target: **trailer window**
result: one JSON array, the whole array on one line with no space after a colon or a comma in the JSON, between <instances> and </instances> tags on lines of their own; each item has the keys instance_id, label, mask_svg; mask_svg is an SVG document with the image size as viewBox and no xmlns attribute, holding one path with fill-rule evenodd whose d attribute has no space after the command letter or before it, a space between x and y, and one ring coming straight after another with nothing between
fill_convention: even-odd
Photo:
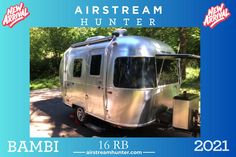
<instances>
[{"instance_id":1,"label":"trailer window","mask_svg":"<svg viewBox=\"0 0 236 157\"><path fill-rule=\"evenodd\" d=\"M154 57L120 57L115 60L114 74L114 78L113 82L115 87L126 88L151 88L156 87L156 74L155 69L156 71L155 65L155 61Z\"/></svg>"},{"instance_id":2,"label":"trailer window","mask_svg":"<svg viewBox=\"0 0 236 157\"><path fill-rule=\"evenodd\" d=\"M101 60L102 56L100 55L93 55L91 58L90 73L90 75L100 75Z\"/></svg>"},{"instance_id":3,"label":"trailer window","mask_svg":"<svg viewBox=\"0 0 236 157\"><path fill-rule=\"evenodd\" d=\"M73 75L73 77L81 77L82 67L82 59L74 59Z\"/></svg>"},{"instance_id":4,"label":"trailer window","mask_svg":"<svg viewBox=\"0 0 236 157\"><path fill-rule=\"evenodd\" d=\"M178 82L178 61L176 60L172 60L164 59L166 60L160 59L156 59L156 62L158 78L160 78L159 83L158 81L158 85L162 85L176 83ZM162 69L161 70L162 63L163 65Z\"/></svg>"}]
</instances>

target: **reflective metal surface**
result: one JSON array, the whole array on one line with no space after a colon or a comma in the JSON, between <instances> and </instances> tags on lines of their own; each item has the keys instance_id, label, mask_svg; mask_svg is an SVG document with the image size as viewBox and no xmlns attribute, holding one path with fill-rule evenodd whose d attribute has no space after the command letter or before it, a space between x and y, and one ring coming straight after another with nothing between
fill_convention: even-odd
<instances>
[{"instance_id":1,"label":"reflective metal surface","mask_svg":"<svg viewBox=\"0 0 236 157\"><path fill-rule=\"evenodd\" d=\"M144 37L132 36L121 36L110 42L106 42L69 49L65 54L60 67L60 75L62 87L62 94L64 102L68 105L77 105L83 107L86 113L90 114L98 118L123 127L137 127L149 124L156 119L156 115L161 106L165 106L169 108L173 108L173 97L179 93L179 83L159 86L152 88L131 89L125 88L118 88L113 85L114 75L114 66L116 58L121 57L155 57L155 55L164 53L174 54L173 49L169 46L160 41L159 41ZM100 53L102 56L100 76L91 76L89 72L90 69L91 55ZM73 77L73 60L76 58L83 58L82 73L80 78Z\"/></svg>"},{"instance_id":2,"label":"reflective metal surface","mask_svg":"<svg viewBox=\"0 0 236 157\"><path fill-rule=\"evenodd\" d=\"M193 116L193 112L199 109L199 97L195 97L195 98L188 100L174 99L173 114L173 127L183 129L188 130L192 129L194 125Z\"/></svg>"},{"instance_id":3,"label":"reflective metal surface","mask_svg":"<svg viewBox=\"0 0 236 157\"><path fill-rule=\"evenodd\" d=\"M179 94L179 85L175 84L153 89L135 89L137 90L129 89L107 88L113 93L108 95L108 103L106 120L112 123L128 127L135 127L144 125L155 120L157 112L164 106L172 108L173 106L173 97Z\"/></svg>"}]
</instances>

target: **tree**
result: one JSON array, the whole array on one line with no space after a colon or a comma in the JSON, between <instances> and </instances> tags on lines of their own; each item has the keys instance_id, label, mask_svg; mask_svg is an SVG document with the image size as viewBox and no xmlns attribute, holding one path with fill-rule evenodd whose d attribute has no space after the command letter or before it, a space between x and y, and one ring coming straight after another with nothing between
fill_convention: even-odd
<instances>
[{"instance_id":1,"label":"tree","mask_svg":"<svg viewBox=\"0 0 236 157\"><path fill-rule=\"evenodd\" d=\"M61 58L66 49L70 47L71 44L78 42L85 41L89 37L100 35L107 36L111 34L116 28L75 28L53 27L46 27L44 28L31 28L30 31L30 79L32 80L38 78L45 78L49 77L58 76L58 69ZM132 35L145 36L159 40L163 41L169 45L173 48L175 52L181 52L195 54L199 55L200 49L200 30L197 28L127 28L129 34ZM189 62L185 61L182 65L183 72L183 76L185 76L185 67ZM190 62L191 65L195 64L195 62ZM197 62L198 66L201 63Z\"/></svg>"},{"instance_id":2,"label":"tree","mask_svg":"<svg viewBox=\"0 0 236 157\"><path fill-rule=\"evenodd\" d=\"M179 52L182 53L186 53L187 51L187 45L188 47L187 43L188 39L187 41L187 28L179 28ZM186 77L186 59L182 59L181 64L181 69L182 79L185 79Z\"/></svg>"}]
</instances>

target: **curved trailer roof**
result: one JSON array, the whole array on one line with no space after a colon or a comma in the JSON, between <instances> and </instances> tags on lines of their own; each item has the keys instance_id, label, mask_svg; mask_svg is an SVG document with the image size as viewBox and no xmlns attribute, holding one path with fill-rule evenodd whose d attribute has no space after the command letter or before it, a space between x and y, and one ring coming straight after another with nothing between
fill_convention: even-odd
<instances>
[{"instance_id":1,"label":"curved trailer roof","mask_svg":"<svg viewBox=\"0 0 236 157\"><path fill-rule=\"evenodd\" d=\"M115 31L114 31L112 35L113 36L103 37L105 36L100 36L89 38L86 41L73 44L71 46L72 49L77 48L81 49L86 48L86 49L93 48L97 45L98 48L99 46L103 47L109 44L109 42L113 40L118 46L119 48L115 47L118 49L121 48L119 49L125 48L130 50L128 54L126 54L127 56L137 54L139 51L139 54L145 55L150 55L155 56L161 58L185 58L196 59L200 59L200 56L189 54L184 53L176 54L172 48L168 45L161 41L145 37L139 36L127 36L127 33L125 29L119 29ZM116 50L116 52L118 51L120 50Z\"/></svg>"},{"instance_id":2,"label":"curved trailer roof","mask_svg":"<svg viewBox=\"0 0 236 157\"><path fill-rule=\"evenodd\" d=\"M72 49L77 48L81 48L86 46L86 48L93 47L96 45L106 45L112 40L119 46L117 47L127 48L134 51L135 50L146 51L150 53L157 54L175 54L174 50L168 45L161 41L152 39L150 38L139 36L124 36L118 37L108 36L110 37L105 37L103 38L99 37L98 39L90 40L86 40L86 41L73 44L71 46Z\"/></svg>"}]
</instances>

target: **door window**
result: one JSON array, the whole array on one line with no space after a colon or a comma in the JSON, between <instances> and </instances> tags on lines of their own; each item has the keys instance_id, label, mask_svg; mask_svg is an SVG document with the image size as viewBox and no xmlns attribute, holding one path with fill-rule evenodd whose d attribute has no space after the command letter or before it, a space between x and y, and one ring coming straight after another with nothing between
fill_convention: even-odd
<instances>
[{"instance_id":1,"label":"door window","mask_svg":"<svg viewBox=\"0 0 236 157\"><path fill-rule=\"evenodd\" d=\"M101 61L102 56L100 55L93 55L91 58L90 73L90 75L100 75Z\"/></svg>"}]
</instances>

